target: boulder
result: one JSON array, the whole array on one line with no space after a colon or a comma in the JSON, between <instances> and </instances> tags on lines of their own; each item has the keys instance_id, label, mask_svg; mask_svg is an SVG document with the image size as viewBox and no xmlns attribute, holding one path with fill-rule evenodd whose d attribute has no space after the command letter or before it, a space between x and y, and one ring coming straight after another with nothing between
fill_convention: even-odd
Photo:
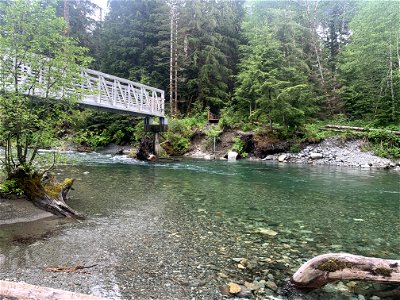
<instances>
[{"instance_id":1,"label":"boulder","mask_svg":"<svg viewBox=\"0 0 400 300\"><path fill-rule=\"evenodd\" d=\"M236 160L238 155L238 153L234 151L229 151L228 154L228 160Z\"/></svg>"},{"instance_id":2,"label":"boulder","mask_svg":"<svg viewBox=\"0 0 400 300\"><path fill-rule=\"evenodd\" d=\"M286 154L281 154L280 156L279 154L278 161L280 162L284 162L288 159L288 155Z\"/></svg>"},{"instance_id":3,"label":"boulder","mask_svg":"<svg viewBox=\"0 0 400 300\"><path fill-rule=\"evenodd\" d=\"M323 158L323 154L318 152L314 152L310 153L310 158L313 159L321 159Z\"/></svg>"}]
</instances>

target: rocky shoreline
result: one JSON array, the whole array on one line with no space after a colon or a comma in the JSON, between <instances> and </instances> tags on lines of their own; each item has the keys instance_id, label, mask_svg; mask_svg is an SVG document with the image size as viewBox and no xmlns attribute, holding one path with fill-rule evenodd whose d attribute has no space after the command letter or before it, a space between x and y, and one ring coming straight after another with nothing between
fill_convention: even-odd
<instances>
[{"instance_id":1,"label":"rocky shoreline","mask_svg":"<svg viewBox=\"0 0 400 300\"><path fill-rule=\"evenodd\" d=\"M369 169L369 168L384 169L394 168L392 169L400 170L400 160L395 161L385 158L379 157L370 152L362 152L363 140L353 140L343 141L339 138L331 137L317 144L310 144L298 153L283 153L265 157L263 160L276 160L280 162L287 162L303 164L323 165L327 165L343 167L355 167Z\"/></svg>"},{"instance_id":2,"label":"rocky shoreline","mask_svg":"<svg viewBox=\"0 0 400 300\"><path fill-rule=\"evenodd\" d=\"M395 161L385 158L379 157L368 151L362 151L364 141L360 139L356 139L343 141L342 139L335 137L330 137L319 143L309 144L303 148L300 152L296 153L290 152L281 152L267 155L261 158L256 157L254 154L250 153L249 158L253 160L272 161L283 163L309 164L316 165L321 165L370 169L392 169L400 171L400 159ZM228 152L220 152L215 154L200 147L197 147L186 154L187 157L206 159L227 159Z\"/></svg>"}]
</instances>

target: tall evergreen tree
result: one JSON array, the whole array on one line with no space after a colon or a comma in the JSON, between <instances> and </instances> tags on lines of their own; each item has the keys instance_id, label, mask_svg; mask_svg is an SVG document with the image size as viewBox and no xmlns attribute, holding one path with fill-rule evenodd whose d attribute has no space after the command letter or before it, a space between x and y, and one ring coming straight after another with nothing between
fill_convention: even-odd
<instances>
[{"instance_id":1,"label":"tall evergreen tree","mask_svg":"<svg viewBox=\"0 0 400 300\"><path fill-rule=\"evenodd\" d=\"M247 20L244 24L244 30L248 43L242 46L243 55L240 66L240 71L237 77L236 106L243 111L247 105L250 119L268 123L272 127L273 123L294 127L303 123L316 109L312 87L309 81L309 69L301 40L304 35L304 28L299 24L295 13L280 3L269 3L261 2L254 2Z\"/></svg>"},{"instance_id":2,"label":"tall evergreen tree","mask_svg":"<svg viewBox=\"0 0 400 300\"><path fill-rule=\"evenodd\" d=\"M378 124L400 124L400 53L400 3L396 1L372 2L361 3L361 8L350 24L352 33L351 42L344 50L342 57L341 71L343 85L341 89L341 93L346 105L347 112L355 118L372 120Z\"/></svg>"},{"instance_id":3,"label":"tall evergreen tree","mask_svg":"<svg viewBox=\"0 0 400 300\"><path fill-rule=\"evenodd\" d=\"M235 72L238 56L240 25L244 13L242 1L225 0L221 1L211 0L195 0L184 2L181 6L180 30L181 43L180 62L181 60L180 77L181 86L179 90L180 94L181 110L188 112L192 109L192 103L196 101L196 106L200 111L208 107L215 111L226 105L233 87L232 76Z\"/></svg>"},{"instance_id":4,"label":"tall evergreen tree","mask_svg":"<svg viewBox=\"0 0 400 300\"><path fill-rule=\"evenodd\" d=\"M109 4L110 10L98 35L99 48L95 55L96 61L95 66L102 71L122 77L163 88L167 88L168 72L168 56L166 50L168 46L168 23L168 8L165 1L161 0L111 0Z\"/></svg>"},{"instance_id":5,"label":"tall evergreen tree","mask_svg":"<svg viewBox=\"0 0 400 300\"><path fill-rule=\"evenodd\" d=\"M349 41L350 32L349 27L349 23L352 18L357 5L355 1L331 1L305 0L303 9L305 12L305 18L309 28L308 36L309 44L309 57L312 68L314 81L321 97L323 99L321 109L325 116L332 116L343 111L343 104L337 91L338 85L338 55L341 50Z\"/></svg>"}]
</instances>

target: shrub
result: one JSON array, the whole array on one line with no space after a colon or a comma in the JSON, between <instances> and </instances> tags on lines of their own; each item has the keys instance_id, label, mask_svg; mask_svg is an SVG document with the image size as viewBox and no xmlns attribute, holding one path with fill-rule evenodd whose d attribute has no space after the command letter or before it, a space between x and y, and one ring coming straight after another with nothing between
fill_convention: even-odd
<instances>
[{"instance_id":1,"label":"shrub","mask_svg":"<svg viewBox=\"0 0 400 300\"><path fill-rule=\"evenodd\" d=\"M17 187L17 184L15 180L9 179L4 181L0 184L0 193L7 194L12 194L16 195L21 196L24 194L24 191L21 189Z\"/></svg>"}]
</instances>

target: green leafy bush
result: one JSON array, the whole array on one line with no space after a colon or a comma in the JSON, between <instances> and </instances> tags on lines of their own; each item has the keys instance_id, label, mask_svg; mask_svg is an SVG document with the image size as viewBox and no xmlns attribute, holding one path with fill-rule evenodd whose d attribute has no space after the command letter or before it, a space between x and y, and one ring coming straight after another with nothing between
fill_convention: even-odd
<instances>
[{"instance_id":1,"label":"green leafy bush","mask_svg":"<svg viewBox=\"0 0 400 300\"><path fill-rule=\"evenodd\" d=\"M234 139L234 143L232 147L232 150L237 152L243 157L247 157L248 155L249 154L244 151L246 146L245 142L239 137L235 137Z\"/></svg>"},{"instance_id":2,"label":"green leafy bush","mask_svg":"<svg viewBox=\"0 0 400 300\"><path fill-rule=\"evenodd\" d=\"M9 180L11 179L3 181L0 185L0 193L7 194L12 194L16 195L21 196L24 194L24 191L21 189L17 187L17 184L15 180Z\"/></svg>"},{"instance_id":3,"label":"green leafy bush","mask_svg":"<svg viewBox=\"0 0 400 300\"><path fill-rule=\"evenodd\" d=\"M394 159L400 158L400 136L390 133L384 130L372 130L362 134L367 137L366 138L368 142L368 150L373 151L376 155L387 158Z\"/></svg>"}]
</instances>

